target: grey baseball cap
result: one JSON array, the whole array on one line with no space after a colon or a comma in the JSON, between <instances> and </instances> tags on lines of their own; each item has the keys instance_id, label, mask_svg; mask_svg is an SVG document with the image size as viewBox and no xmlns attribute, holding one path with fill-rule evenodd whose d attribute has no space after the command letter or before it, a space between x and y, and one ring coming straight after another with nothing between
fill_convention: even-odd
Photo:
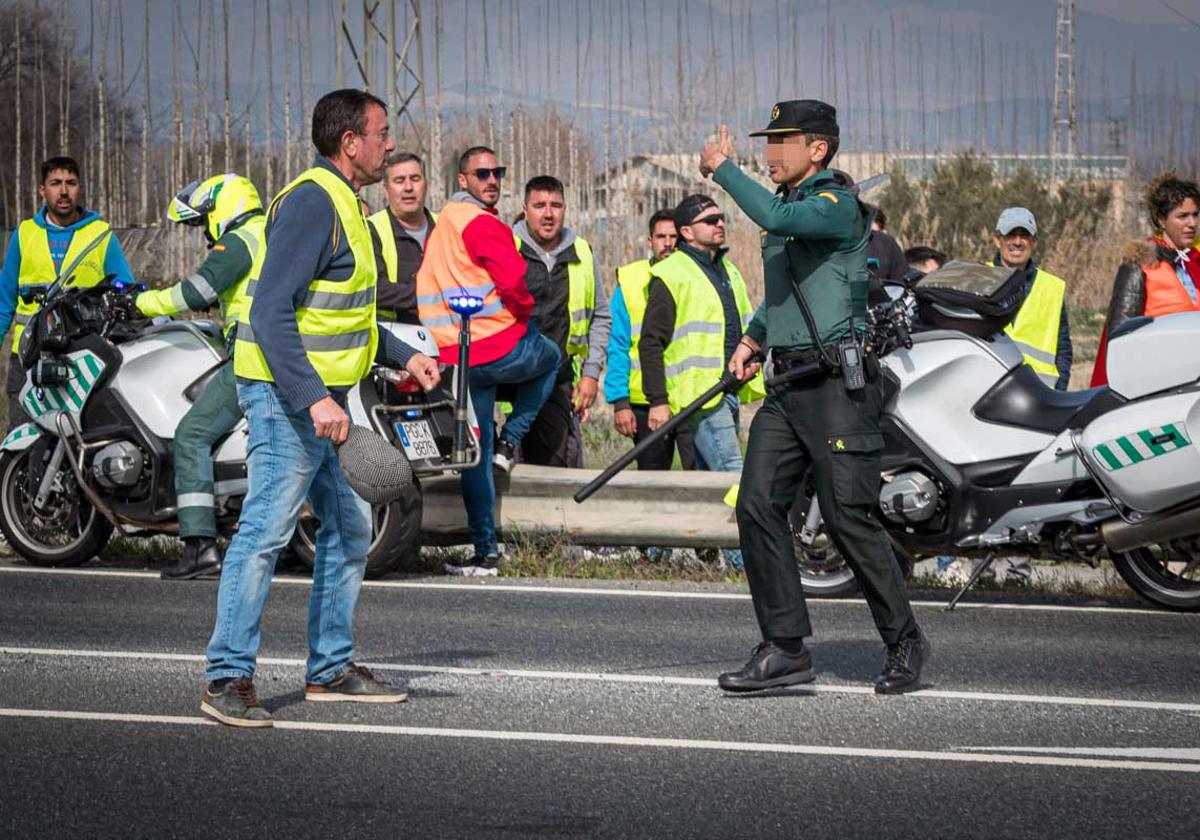
<instances>
[{"instance_id":1,"label":"grey baseball cap","mask_svg":"<svg viewBox=\"0 0 1200 840\"><path fill-rule=\"evenodd\" d=\"M1002 236L1007 235L1017 228L1026 229L1032 236L1037 237L1037 226L1033 213L1024 207L1009 207L1002 211L996 224L996 232Z\"/></svg>"}]
</instances>

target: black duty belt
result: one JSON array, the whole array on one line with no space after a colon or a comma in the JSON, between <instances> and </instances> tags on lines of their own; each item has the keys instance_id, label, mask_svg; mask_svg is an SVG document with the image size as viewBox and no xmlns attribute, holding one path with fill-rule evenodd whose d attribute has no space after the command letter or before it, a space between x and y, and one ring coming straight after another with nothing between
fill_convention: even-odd
<instances>
[{"instance_id":1,"label":"black duty belt","mask_svg":"<svg viewBox=\"0 0 1200 840\"><path fill-rule=\"evenodd\" d=\"M778 375L794 368L811 364L820 360L822 354L817 350L795 351L784 351L772 350L771 352L774 374Z\"/></svg>"}]
</instances>

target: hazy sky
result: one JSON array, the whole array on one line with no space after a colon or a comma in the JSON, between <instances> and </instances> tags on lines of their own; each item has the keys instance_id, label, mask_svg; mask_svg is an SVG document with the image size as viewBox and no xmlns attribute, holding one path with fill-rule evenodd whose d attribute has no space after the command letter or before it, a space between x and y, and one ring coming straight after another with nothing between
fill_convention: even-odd
<instances>
[{"instance_id":1,"label":"hazy sky","mask_svg":"<svg viewBox=\"0 0 1200 840\"><path fill-rule=\"evenodd\" d=\"M827 60L827 3L800 0L448 0L441 2L443 98L447 108L557 104L568 109L581 105L577 118L595 131L608 120L609 102L638 114L641 131L654 103L659 122L673 115L677 62L681 57L697 127L710 117L745 126L757 122L776 97L833 96ZM1046 0L842 0L832 5L839 107L865 113L868 76L878 98L879 80L897 119L914 120L898 114L918 108L920 79L926 112L973 103L981 90L986 101L1038 96L1045 100L1052 89L1055 2ZM1177 86L1189 107L1199 85L1194 58L1199 27L1184 18L1200 21L1200 0L1166 0L1077 0L1078 99L1080 120L1127 113L1132 58L1136 55L1139 86L1153 86L1168 96ZM235 107L242 111L266 101L266 0L231 0L230 48ZM150 0L151 68L156 117L164 122L171 106L171 15L178 6L191 38L211 23L220 60L222 0ZM312 85L317 94L333 87L336 1L324 0L268 0L273 16L277 114L280 108L288 7L293 9L292 26L303 25L304 9L311 8ZM110 67L115 73L117 37L124 36L127 78L137 72L143 49L144 0L107 0L113 15ZM435 0L423 0L426 86L432 108ZM93 9L98 15L104 0L70 0L81 48L89 42ZM185 45L178 57L190 88L194 58ZM351 31L361 48L361 12L351 20ZM397 0L397 14L403 23L411 8L406 0ZM116 27L116 9L124 13L124 29ZM381 61L376 72L379 86L386 78ZM297 78L298 55L292 55L292 75ZM484 37L490 47L484 64Z\"/></svg>"}]
</instances>

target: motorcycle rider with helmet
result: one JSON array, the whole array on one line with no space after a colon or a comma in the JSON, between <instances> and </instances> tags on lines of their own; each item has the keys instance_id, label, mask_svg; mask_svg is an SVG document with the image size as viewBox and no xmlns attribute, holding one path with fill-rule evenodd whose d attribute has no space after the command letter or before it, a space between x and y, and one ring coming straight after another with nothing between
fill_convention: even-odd
<instances>
[{"instance_id":1,"label":"motorcycle rider with helmet","mask_svg":"<svg viewBox=\"0 0 1200 840\"><path fill-rule=\"evenodd\" d=\"M167 213L172 222L202 227L211 253L194 273L166 288L142 292L134 301L141 315L152 317L209 309L216 304L220 306L228 352L227 358L209 381L179 425L175 437L174 476L178 510L179 535L184 544L179 564L162 569L162 579L180 580L219 575L223 560L217 541L212 449L215 442L234 428L242 413L238 403L232 357L235 330L255 255L266 245L264 235L266 219L257 190L248 178L229 172L190 183L173 198Z\"/></svg>"}]
</instances>

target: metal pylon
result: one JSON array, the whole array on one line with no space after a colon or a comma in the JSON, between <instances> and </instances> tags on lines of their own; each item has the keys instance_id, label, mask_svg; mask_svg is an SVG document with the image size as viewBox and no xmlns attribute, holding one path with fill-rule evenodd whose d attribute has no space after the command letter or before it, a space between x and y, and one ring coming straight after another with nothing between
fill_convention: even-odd
<instances>
[{"instance_id":1,"label":"metal pylon","mask_svg":"<svg viewBox=\"0 0 1200 840\"><path fill-rule=\"evenodd\" d=\"M1051 180L1068 177L1073 173L1077 152L1077 133L1075 109L1075 82L1074 77L1075 39L1074 34L1075 0L1058 0L1057 7L1055 54L1055 78L1051 154Z\"/></svg>"},{"instance_id":2,"label":"metal pylon","mask_svg":"<svg viewBox=\"0 0 1200 840\"><path fill-rule=\"evenodd\" d=\"M341 36L338 40L335 57L337 85L342 88L347 84L343 44L349 49L351 72L364 88L387 100L394 133L398 138L404 130L411 130L422 153L427 152L425 138L421 128L427 110L424 83L424 59L421 23L421 0L361 0L361 20L353 7L360 4L339 0L338 7ZM377 49L382 49L386 71L383 75L378 72ZM419 97L421 121L413 114L414 102ZM362 34L357 41L352 31L360 25ZM402 9L403 21L398 21L398 5Z\"/></svg>"}]
</instances>

